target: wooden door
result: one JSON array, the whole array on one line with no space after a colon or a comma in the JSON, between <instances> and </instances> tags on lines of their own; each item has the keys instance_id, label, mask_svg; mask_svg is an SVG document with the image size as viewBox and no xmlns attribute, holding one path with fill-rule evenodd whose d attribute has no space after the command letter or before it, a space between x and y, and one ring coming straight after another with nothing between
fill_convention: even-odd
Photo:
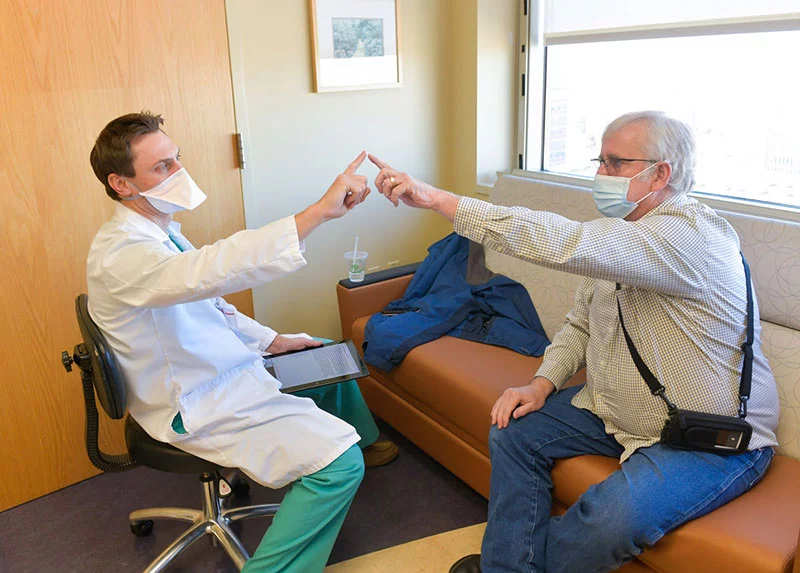
<instances>
[{"instance_id":1,"label":"wooden door","mask_svg":"<svg viewBox=\"0 0 800 573\"><path fill-rule=\"evenodd\" d=\"M185 167L210 197L202 207L181 218L186 235L199 246L244 228L240 173L235 167L233 142L234 119L224 0L15 0L0 2L0 293L0 461L0 511L97 474L84 450L84 410L79 373L66 374L60 362L61 350L71 351L80 338L74 312L74 298L86 289L85 260L92 237L113 212L113 203L93 175L88 159L95 137L108 121L121 114L148 109L166 117L165 130L181 148ZM101 445L115 454L125 450L120 423L101 420ZM249 291L228 298L244 312L252 316L252 297Z\"/></svg>"}]
</instances>

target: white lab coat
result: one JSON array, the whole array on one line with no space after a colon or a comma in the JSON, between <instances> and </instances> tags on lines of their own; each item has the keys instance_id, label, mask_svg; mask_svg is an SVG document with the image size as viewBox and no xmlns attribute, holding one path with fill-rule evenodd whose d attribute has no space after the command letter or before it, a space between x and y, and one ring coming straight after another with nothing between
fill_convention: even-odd
<instances>
[{"instance_id":1,"label":"white lab coat","mask_svg":"<svg viewBox=\"0 0 800 573\"><path fill-rule=\"evenodd\" d=\"M126 379L129 414L154 438L221 465L240 468L259 483L276 488L323 468L360 439L353 426L317 408L312 400L280 393L280 383L264 370L261 357L277 333L240 313L219 296L260 285L306 265L293 216L254 230L245 230L196 251L180 233L178 223L172 222L170 232L185 251L181 251L158 225L118 203L114 217L99 230L91 246L87 261L89 312L112 346ZM177 434L170 425L179 411L187 434Z\"/></svg>"}]
</instances>

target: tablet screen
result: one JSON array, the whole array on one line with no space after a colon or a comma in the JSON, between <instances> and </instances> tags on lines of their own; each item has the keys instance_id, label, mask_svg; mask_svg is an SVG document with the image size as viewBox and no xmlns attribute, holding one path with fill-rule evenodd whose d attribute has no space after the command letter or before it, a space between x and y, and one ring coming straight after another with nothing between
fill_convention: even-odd
<instances>
[{"instance_id":1,"label":"tablet screen","mask_svg":"<svg viewBox=\"0 0 800 573\"><path fill-rule=\"evenodd\" d=\"M336 383L369 375L351 339L337 342L327 343L322 346L268 356L264 358L264 366L273 376L281 382L281 392L295 392L299 390Z\"/></svg>"}]
</instances>

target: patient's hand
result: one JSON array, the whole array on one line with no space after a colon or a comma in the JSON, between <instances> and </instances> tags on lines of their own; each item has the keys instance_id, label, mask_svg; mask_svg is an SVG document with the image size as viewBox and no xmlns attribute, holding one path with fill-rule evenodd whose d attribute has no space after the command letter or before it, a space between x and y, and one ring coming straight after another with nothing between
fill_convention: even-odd
<instances>
[{"instance_id":1,"label":"patient's hand","mask_svg":"<svg viewBox=\"0 0 800 573\"><path fill-rule=\"evenodd\" d=\"M303 337L291 338L278 334L266 351L271 354L276 354L305 348L322 346L323 342Z\"/></svg>"},{"instance_id":2,"label":"patient's hand","mask_svg":"<svg viewBox=\"0 0 800 573\"><path fill-rule=\"evenodd\" d=\"M401 201L411 207L434 210L438 212L450 221L453 221L458 203L458 196L425 183L393 168L376 156L368 154L370 161L377 166L380 170L375 180L376 189L397 207Z\"/></svg>"},{"instance_id":3,"label":"patient's hand","mask_svg":"<svg viewBox=\"0 0 800 573\"><path fill-rule=\"evenodd\" d=\"M386 163L370 153L369 160L381 170L375 180L375 185L379 192L397 206L400 201L412 207L430 209L434 209L434 197L439 190L422 181L416 179L391 167Z\"/></svg>"},{"instance_id":4,"label":"patient's hand","mask_svg":"<svg viewBox=\"0 0 800 573\"><path fill-rule=\"evenodd\" d=\"M542 407L547 397L555 388L551 381L540 376L534 378L527 386L508 388L495 403L491 411L491 423L501 429L507 427L511 417L517 419Z\"/></svg>"}]
</instances>

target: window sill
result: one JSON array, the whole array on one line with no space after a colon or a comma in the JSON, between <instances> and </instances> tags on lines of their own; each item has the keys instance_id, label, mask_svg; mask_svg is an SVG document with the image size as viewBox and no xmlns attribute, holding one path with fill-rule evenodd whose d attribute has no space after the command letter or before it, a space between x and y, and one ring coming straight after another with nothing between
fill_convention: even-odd
<instances>
[{"instance_id":1,"label":"window sill","mask_svg":"<svg viewBox=\"0 0 800 573\"><path fill-rule=\"evenodd\" d=\"M691 194L692 197L716 210L749 215L769 219L794 222L800 222L800 208L777 206L748 200L717 196L697 192ZM588 189L592 189L592 179L588 178L540 171L530 171L514 169L512 175L528 178L537 181L558 183Z\"/></svg>"}]
</instances>

